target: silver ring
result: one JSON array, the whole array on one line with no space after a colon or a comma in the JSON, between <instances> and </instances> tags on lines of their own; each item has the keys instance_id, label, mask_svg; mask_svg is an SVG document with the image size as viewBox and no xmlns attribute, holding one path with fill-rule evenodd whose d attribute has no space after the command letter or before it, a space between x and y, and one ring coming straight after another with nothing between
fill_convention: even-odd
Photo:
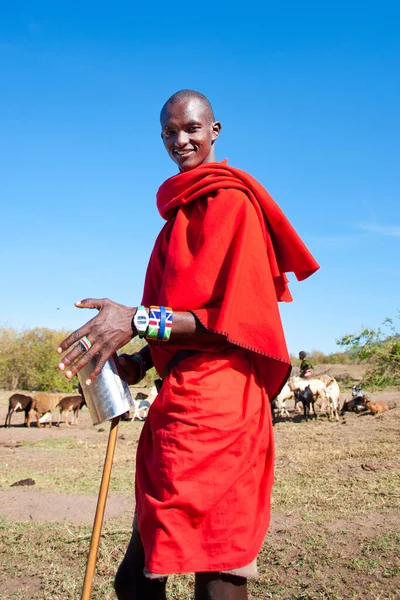
<instances>
[{"instance_id":1,"label":"silver ring","mask_svg":"<svg viewBox=\"0 0 400 600\"><path fill-rule=\"evenodd\" d=\"M83 336L85 337L82 337L79 343L80 346L83 351L86 351L91 348L92 345L87 336Z\"/></svg>"}]
</instances>

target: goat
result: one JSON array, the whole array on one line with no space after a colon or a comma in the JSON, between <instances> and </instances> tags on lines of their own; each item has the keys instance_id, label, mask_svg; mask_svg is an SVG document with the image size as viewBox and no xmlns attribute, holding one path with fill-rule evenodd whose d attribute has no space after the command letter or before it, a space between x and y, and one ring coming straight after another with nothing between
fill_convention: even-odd
<instances>
[{"instance_id":1,"label":"goat","mask_svg":"<svg viewBox=\"0 0 400 600\"><path fill-rule=\"evenodd\" d=\"M144 399L138 400L134 399L134 410L133 421L136 418L141 421L145 420L147 418L149 410L151 405L148 399Z\"/></svg>"},{"instance_id":2,"label":"goat","mask_svg":"<svg viewBox=\"0 0 400 600\"><path fill-rule=\"evenodd\" d=\"M141 421L145 420L148 414L149 409L151 405L149 399L149 395L141 392L136 394L134 401L134 409L133 420L137 419Z\"/></svg>"},{"instance_id":3,"label":"goat","mask_svg":"<svg viewBox=\"0 0 400 600\"><path fill-rule=\"evenodd\" d=\"M124 413L120 416L120 420L125 421L133 421L137 419L143 422L147 416L151 404L148 400L149 396L141 392L138 392L133 400L133 413L132 417L129 410Z\"/></svg>"},{"instance_id":4,"label":"goat","mask_svg":"<svg viewBox=\"0 0 400 600\"><path fill-rule=\"evenodd\" d=\"M359 413L366 410L366 401L367 397L366 396L362 397L358 397L349 399L344 401L343 405L340 411L340 414L343 415L345 411L354 412Z\"/></svg>"},{"instance_id":5,"label":"goat","mask_svg":"<svg viewBox=\"0 0 400 600\"><path fill-rule=\"evenodd\" d=\"M58 421L57 426L60 426L60 421L64 418L65 423L67 427L69 427L68 418L68 413L73 412L72 420L70 425L74 424L78 425L78 420L79 412L86 403L86 402L83 396L79 394L79 395L66 396L60 400L56 407L60 412Z\"/></svg>"},{"instance_id":6,"label":"goat","mask_svg":"<svg viewBox=\"0 0 400 600\"><path fill-rule=\"evenodd\" d=\"M322 381L316 378L305 380L297 376L295 376L289 380L288 384L293 392L298 391L303 391L307 387L309 387L314 397L314 402L316 402L318 398L321 398L323 406L326 401L327 403L326 388L326 384ZM295 403L296 403L300 400L296 400Z\"/></svg>"},{"instance_id":7,"label":"goat","mask_svg":"<svg viewBox=\"0 0 400 600\"><path fill-rule=\"evenodd\" d=\"M39 423L44 425L44 426L48 423L50 428L52 425L52 412L50 411L42 415L39 419Z\"/></svg>"},{"instance_id":8,"label":"goat","mask_svg":"<svg viewBox=\"0 0 400 600\"><path fill-rule=\"evenodd\" d=\"M277 396L271 403L272 414L272 418L274 425L275 423L277 418L280 417L288 417L290 416L288 411L286 407L286 400L282 401Z\"/></svg>"},{"instance_id":9,"label":"goat","mask_svg":"<svg viewBox=\"0 0 400 600\"><path fill-rule=\"evenodd\" d=\"M24 394L16 393L9 398L9 405L4 427L11 427L11 417L14 412L20 412L24 411L25 415L24 422L25 427L27 425L28 415L32 405L33 397Z\"/></svg>"},{"instance_id":10,"label":"goat","mask_svg":"<svg viewBox=\"0 0 400 600\"><path fill-rule=\"evenodd\" d=\"M285 383L281 391L274 399L271 404L273 421L275 423L277 416L284 417L289 417L289 413L287 409L286 404L287 400L293 397L295 393L291 389L288 383Z\"/></svg>"},{"instance_id":11,"label":"goat","mask_svg":"<svg viewBox=\"0 0 400 600\"><path fill-rule=\"evenodd\" d=\"M388 405L384 402L382 401L378 401L374 402L370 400L367 398L365 398L365 403L367 407L371 414L375 415L379 413L388 411L389 409Z\"/></svg>"},{"instance_id":12,"label":"goat","mask_svg":"<svg viewBox=\"0 0 400 600\"><path fill-rule=\"evenodd\" d=\"M303 405L304 417L307 421L308 416L311 416L311 406L313 410L314 418L317 419L315 407L315 398L310 386L308 385L302 390L294 390L295 397L298 402L301 401Z\"/></svg>"},{"instance_id":13,"label":"goat","mask_svg":"<svg viewBox=\"0 0 400 600\"><path fill-rule=\"evenodd\" d=\"M52 413L61 398L61 394L53 394L41 393L39 392L34 395L31 407L31 409L28 414L27 423L27 427L30 427L30 424L33 414L36 413L37 426L41 427L40 417L41 417L47 413ZM49 424L50 428L52 424L50 419Z\"/></svg>"},{"instance_id":14,"label":"goat","mask_svg":"<svg viewBox=\"0 0 400 600\"><path fill-rule=\"evenodd\" d=\"M147 418L150 408L157 396L158 392L156 386L153 386L150 391L150 394L145 394L140 392L136 394L134 401L134 410L133 421L136 418L140 420L144 420Z\"/></svg>"},{"instance_id":15,"label":"goat","mask_svg":"<svg viewBox=\"0 0 400 600\"><path fill-rule=\"evenodd\" d=\"M340 412L342 416L345 411L354 412L358 413L366 410L366 399L368 399L362 389L360 385L353 385L352 390L352 399L344 401Z\"/></svg>"},{"instance_id":16,"label":"goat","mask_svg":"<svg viewBox=\"0 0 400 600\"><path fill-rule=\"evenodd\" d=\"M340 399L340 389L338 384L335 378L331 377L330 376L330 380L326 381L326 397L328 401L329 418L334 417L339 422L338 408Z\"/></svg>"},{"instance_id":17,"label":"goat","mask_svg":"<svg viewBox=\"0 0 400 600\"><path fill-rule=\"evenodd\" d=\"M352 397L364 397L365 395L360 385L353 385L352 388Z\"/></svg>"}]
</instances>

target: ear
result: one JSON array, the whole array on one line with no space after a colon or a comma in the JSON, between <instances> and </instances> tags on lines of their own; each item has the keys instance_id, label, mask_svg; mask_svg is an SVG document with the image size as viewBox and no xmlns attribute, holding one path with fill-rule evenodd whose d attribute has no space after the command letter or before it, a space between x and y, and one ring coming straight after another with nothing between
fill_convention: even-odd
<instances>
[{"instance_id":1,"label":"ear","mask_svg":"<svg viewBox=\"0 0 400 600\"><path fill-rule=\"evenodd\" d=\"M216 121L212 123L212 140L214 143L218 137L222 127L221 123L217 121Z\"/></svg>"}]
</instances>

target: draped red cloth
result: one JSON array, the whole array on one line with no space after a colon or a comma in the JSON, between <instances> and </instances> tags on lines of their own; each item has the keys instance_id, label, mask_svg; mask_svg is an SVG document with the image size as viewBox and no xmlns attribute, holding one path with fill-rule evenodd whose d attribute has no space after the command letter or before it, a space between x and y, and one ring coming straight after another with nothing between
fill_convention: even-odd
<instances>
[{"instance_id":1,"label":"draped red cloth","mask_svg":"<svg viewBox=\"0 0 400 600\"><path fill-rule=\"evenodd\" d=\"M144 288L143 305L156 304L172 306L173 310L192 311L207 329L223 335L229 342L252 351L262 357L260 369L266 373L265 384L269 395L272 399L280 390L291 367L280 318L277 301L292 301L286 272L294 272L298 280L303 280L316 271L319 266L281 210L262 185L244 171L228 166L227 161L219 163L205 163L192 170L180 173L164 182L157 193L157 204L160 214L167 222L157 239L150 261ZM167 364L178 349L199 349L199 345L191 340L152 348L153 359L158 372L162 374Z\"/></svg>"},{"instance_id":2,"label":"draped red cloth","mask_svg":"<svg viewBox=\"0 0 400 600\"><path fill-rule=\"evenodd\" d=\"M170 305L174 311L191 311L206 328L221 335L215 343L206 343L189 338L173 338L165 345L151 345L153 361L160 375L178 350L197 350L172 368L149 412L139 440L136 465L136 501L139 529L144 548L146 569L155 574L232 570L248 566L257 555L269 525L274 454L270 399L277 394L288 376L290 365L278 308L278 300L291 300L285 273L292 270L300 280L308 276L319 267L282 212L262 186L249 175L224 163L207 163L169 179L158 189L157 202L160 213L167 221L159 235L149 262L142 304Z\"/></svg>"}]
</instances>

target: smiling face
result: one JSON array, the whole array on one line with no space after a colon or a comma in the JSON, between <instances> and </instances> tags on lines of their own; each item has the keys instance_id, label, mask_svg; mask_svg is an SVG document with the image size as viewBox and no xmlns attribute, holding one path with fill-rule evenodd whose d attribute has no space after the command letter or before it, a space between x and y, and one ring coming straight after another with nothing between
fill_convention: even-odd
<instances>
[{"instance_id":1,"label":"smiling face","mask_svg":"<svg viewBox=\"0 0 400 600\"><path fill-rule=\"evenodd\" d=\"M180 171L186 171L195 168L201 164L209 162L215 162L214 142L218 137L221 126L219 122L213 120L208 106L200 98L190 97L174 103L170 103L165 106L161 115L162 138L169 155L178 166Z\"/></svg>"}]
</instances>

